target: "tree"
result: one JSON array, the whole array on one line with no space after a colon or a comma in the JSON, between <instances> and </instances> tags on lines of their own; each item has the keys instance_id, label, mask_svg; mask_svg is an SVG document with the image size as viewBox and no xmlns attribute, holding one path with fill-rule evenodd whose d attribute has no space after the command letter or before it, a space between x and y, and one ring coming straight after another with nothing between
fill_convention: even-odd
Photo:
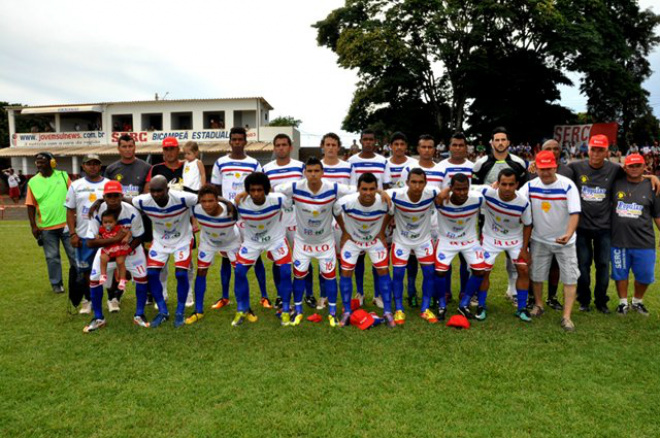
<instances>
[{"instance_id":1,"label":"tree","mask_svg":"<svg viewBox=\"0 0 660 438\"><path fill-rule=\"evenodd\" d=\"M282 116L271 120L268 126L273 126L286 127L291 126L297 128L302 122L302 120L296 119L291 116Z\"/></svg>"}]
</instances>

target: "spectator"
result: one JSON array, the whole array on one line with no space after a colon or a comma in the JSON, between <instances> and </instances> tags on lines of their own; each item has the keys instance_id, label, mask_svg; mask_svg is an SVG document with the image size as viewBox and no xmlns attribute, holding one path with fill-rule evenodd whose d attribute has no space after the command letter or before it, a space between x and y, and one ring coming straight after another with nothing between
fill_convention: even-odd
<instances>
[{"instance_id":1,"label":"spectator","mask_svg":"<svg viewBox=\"0 0 660 438\"><path fill-rule=\"evenodd\" d=\"M354 139L349 151L349 157L359 153L360 151L360 149L355 139Z\"/></svg>"},{"instance_id":2,"label":"spectator","mask_svg":"<svg viewBox=\"0 0 660 438\"><path fill-rule=\"evenodd\" d=\"M7 177L7 181L9 189L9 196L13 201L16 205L19 201L20 197L20 177L15 173L13 168L10 168L3 171L3 172Z\"/></svg>"},{"instance_id":3,"label":"spectator","mask_svg":"<svg viewBox=\"0 0 660 438\"><path fill-rule=\"evenodd\" d=\"M24 175L22 170L18 170L18 175L20 179L20 185L19 183L20 191L20 197L23 198L25 197L27 188L27 177Z\"/></svg>"},{"instance_id":4,"label":"spectator","mask_svg":"<svg viewBox=\"0 0 660 438\"><path fill-rule=\"evenodd\" d=\"M637 143L633 143L628 149L627 154L625 155L638 154L639 154L639 147L635 144Z\"/></svg>"},{"instance_id":5,"label":"spectator","mask_svg":"<svg viewBox=\"0 0 660 438\"><path fill-rule=\"evenodd\" d=\"M616 158L616 162L620 162L621 156L621 152L618 147L615 143L614 143L610 145L609 150L609 154L610 158Z\"/></svg>"}]
</instances>

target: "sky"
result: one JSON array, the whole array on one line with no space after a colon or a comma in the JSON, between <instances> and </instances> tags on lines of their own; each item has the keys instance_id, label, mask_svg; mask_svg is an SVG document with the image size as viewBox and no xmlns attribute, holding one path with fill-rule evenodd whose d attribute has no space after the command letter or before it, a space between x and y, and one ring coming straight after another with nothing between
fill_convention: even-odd
<instances>
[{"instance_id":1,"label":"sky","mask_svg":"<svg viewBox=\"0 0 660 438\"><path fill-rule=\"evenodd\" d=\"M289 115L304 121L300 127L302 146L316 146L324 133L332 131L340 134L345 144L358 136L340 131L341 123L349 107L357 78L356 72L342 69L336 64L336 56L328 49L318 46L312 24L343 4L344 0L252 0L211 2L194 0L170 1L115 0L111 2L28 0L0 0L0 101L33 105L67 104L105 101L150 100L157 93L171 99L243 97L263 96L274 108L269 118ZM654 74L644 85L651 93L650 101L656 115L660 117L660 49L656 49L650 58ZM562 87L562 104L576 111L584 111L586 100L576 87ZM640 0L642 7L651 7L660 14L658 0Z\"/></svg>"}]
</instances>

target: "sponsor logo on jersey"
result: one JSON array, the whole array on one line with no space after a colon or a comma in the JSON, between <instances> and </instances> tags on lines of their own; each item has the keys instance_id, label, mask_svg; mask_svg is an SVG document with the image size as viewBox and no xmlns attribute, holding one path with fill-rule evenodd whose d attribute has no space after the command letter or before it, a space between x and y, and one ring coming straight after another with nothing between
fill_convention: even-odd
<instances>
[{"instance_id":1,"label":"sponsor logo on jersey","mask_svg":"<svg viewBox=\"0 0 660 438\"><path fill-rule=\"evenodd\" d=\"M155 250L151 250L149 253L149 254L151 257L155 257L157 256L157 252Z\"/></svg>"},{"instance_id":2,"label":"sponsor logo on jersey","mask_svg":"<svg viewBox=\"0 0 660 438\"><path fill-rule=\"evenodd\" d=\"M199 257L202 258L203 258L207 255L206 254L204 251L200 251L199 253Z\"/></svg>"},{"instance_id":3,"label":"sponsor logo on jersey","mask_svg":"<svg viewBox=\"0 0 660 438\"><path fill-rule=\"evenodd\" d=\"M347 251L345 251L344 254L344 258L348 259L349 258L351 257L351 252Z\"/></svg>"},{"instance_id":4,"label":"sponsor logo on jersey","mask_svg":"<svg viewBox=\"0 0 660 438\"><path fill-rule=\"evenodd\" d=\"M581 196L584 201L593 202L601 202L606 199L606 189L598 187L594 187L582 186Z\"/></svg>"},{"instance_id":5,"label":"sponsor logo on jersey","mask_svg":"<svg viewBox=\"0 0 660 438\"><path fill-rule=\"evenodd\" d=\"M439 254L438 252L438 259L440 260L444 260L446 259L446 255L445 257L444 253L440 252Z\"/></svg>"},{"instance_id":6,"label":"sponsor logo on jersey","mask_svg":"<svg viewBox=\"0 0 660 438\"><path fill-rule=\"evenodd\" d=\"M246 247L242 247L240 251L242 255L243 254L245 254L249 251L248 250Z\"/></svg>"},{"instance_id":7,"label":"sponsor logo on jersey","mask_svg":"<svg viewBox=\"0 0 660 438\"><path fill-rule=\"evenodd\" d=\"M643 214L643 206L636 203L626 203L622 201L618 201L616 208L616 214L621 217L628 218L633 218L635 219L639 217Z\"/></svg>"}]
</instances>

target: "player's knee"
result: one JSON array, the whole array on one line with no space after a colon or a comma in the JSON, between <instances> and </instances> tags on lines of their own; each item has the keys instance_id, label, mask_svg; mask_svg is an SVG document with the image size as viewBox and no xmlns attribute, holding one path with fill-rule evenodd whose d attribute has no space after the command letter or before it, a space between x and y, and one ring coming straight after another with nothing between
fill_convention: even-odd
<instances>
[{"instance_id":1,"label":"player's knee","mask_svg":"<svg viewBox=\"0 0 660 438\"><path fill-rule=\"evenodd\" d=\"M134 279L133 279L136 284L147 284L147 280L148 281L146 276L142 277L134 277Z\"/></svg>"},{"instance_id":2,"label":"player's knee","mask_svg":"<svg viewBox=\"0 0 660 438\"><path fill-rule=\"evenodd\" d=\"M517 271L519 276L529 277L529 268L527 265L519 264L520 265L516 265Z\"/></svg>"},{"instance_id":3,"label":"player's knee","mask_svg":"<svg viewBox=\"0 0 660 438\"><path fill-rule=\"evenodd\" d=\"M473 276L480 277L484 277L487 271L484 269L472 269L471 272Z\"/></svg>"},{"instance_id":4,"label":"player's knee","mask_svg":"<svg viewBox=\"0 0 660 438\"><path fill-rule=\"evenodd\" d=\"M296 279L302 279L306 277L308 273L308 271L307 270L303 271L301 271L297 269L294 268L293 272Z\"/></svg>"}]
</instances>

